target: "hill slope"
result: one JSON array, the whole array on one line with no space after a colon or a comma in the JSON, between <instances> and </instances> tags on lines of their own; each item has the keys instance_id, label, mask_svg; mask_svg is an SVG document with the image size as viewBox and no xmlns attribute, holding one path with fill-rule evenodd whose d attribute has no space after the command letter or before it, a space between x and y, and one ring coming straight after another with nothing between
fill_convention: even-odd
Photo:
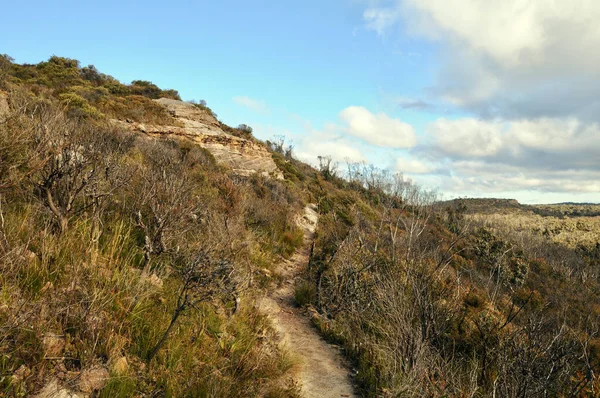
<instances>
[{"instance_id":1,"label":"hill slope","mask_svg":"<svg viewBox=\"0 0 600 398\"><path fill-rule=\"evenodd\" d=\"M342 179L326 161L317 170L296 160L282 145L264 145L252 137L248 127L232 128L218 122L206 104L183 104L175 90L162 90L149 82L135 81L127 85L71 59L56 57L36 65L16 65L4 56L0 61L0 281L0 389L4 395L19 396L55 392L105 396L299 396L303 391L295 383L297 363L280 345L272 320L257 308L260 300L283 289L290 298L289 276L277 267L302 247L309 248L306 264L294 263L294 296L296 303L310 313L315 327L352 362L360 396L462 397L467 396L598 396L600 364L600 246L593 229L598 217L593 213L546 214L547 207L529 208L514 202L477 202L438 202L436 196L401 178L367 165L351 164ZM295 221L308 203L315 203L320 220L311 245ZM548 224L547 231L530 228L533 218ZM570 231L571 222L579 232L591 226L591 236Z\"/></svg>"}]
</instances>

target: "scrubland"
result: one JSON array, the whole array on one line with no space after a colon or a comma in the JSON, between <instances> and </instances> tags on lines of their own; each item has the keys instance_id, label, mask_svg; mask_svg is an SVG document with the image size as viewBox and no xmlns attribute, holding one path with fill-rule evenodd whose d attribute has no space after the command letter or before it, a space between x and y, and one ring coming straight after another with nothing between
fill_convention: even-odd
<instances>
[{"instance_id":1,"label":"scrubland","mask_svg":"<svg viewBox=\"0 0 600 398\"><path fill-rule=\"evenodd\" d=\"M0 89L7 100L0 121L0 391L6 396L31 396L53 383L67 389L100 396L296 396L298 392L292 381L295 361L277 346L272 325L253 305L254 298L281 282L275 265L306 243L312 250L295 294L298 304L310 309L315 326L325 338L340 345L354 367L354 380L361 394L370 397L600 397L600 250L597 213L558 214L556 209L527 210L512 202L474 212L479 204L468 200L445 202L408 180L364 164L347 164L343 171L324 155L317 169L298 161L283 139L265 143L284 176L283 181L257 175L242 178L216 162L209 152L183 140L157 139L121 130L110 120L131 118L138 122L173 123L172 116L151 99L161 97L178 98L177 92L140 81L127 85L73 60L57 57L36 65L17 65L5 56L0 61ZM305 242L293 218L308 203L316 204L320 216L314 242ZM251 128L242 126L229 131L251 139ZM213 113L204 102L198 108Z\"/></svg>"}]
</instances>

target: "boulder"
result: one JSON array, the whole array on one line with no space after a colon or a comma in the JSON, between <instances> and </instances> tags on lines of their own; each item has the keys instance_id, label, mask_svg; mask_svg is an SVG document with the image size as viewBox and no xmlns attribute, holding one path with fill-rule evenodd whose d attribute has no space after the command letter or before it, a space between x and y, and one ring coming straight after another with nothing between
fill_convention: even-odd
<instances>
[{"instance_id":1,"label":"boulder","mask_svg":"<svg viewBox=\"0 0 600 398\"><path fill-rule=\"evenodd\" d=\"M36 398L85 398L86 395L74 392L62 387L59 383L57 379L53 379L42 388L39 393L33 396Z\"/></svg>"},{"instance_id":2,"label":"boulder","mask_svg":"<svg viewBox=\"0 0 600 398\"><path fill-rule=\"evenodd\" d=\"M90 369L84 370L80 375L78 384L79 390L85 393L91 393L98 390L102 389L106 384L109 378L109 374L108 370L104 367L95 367Z\"/></svg>"}]
</instances>

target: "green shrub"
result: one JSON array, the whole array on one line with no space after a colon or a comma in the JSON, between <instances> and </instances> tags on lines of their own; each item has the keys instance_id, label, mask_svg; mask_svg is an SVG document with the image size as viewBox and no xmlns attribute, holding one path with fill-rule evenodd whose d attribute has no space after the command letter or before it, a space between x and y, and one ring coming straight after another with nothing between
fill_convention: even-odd
<instances>
[{"instance_id":1,"label":"green shrub","mask_svg":"<svg viewBox=\"0 0 600 398\"><path fill-rule=\"evenodd\" d=\"M483 297L481 293L474 290L471 290L464 298L464 303L468 306L474 308L479 309L483 307L486 301L487 300Z\"/></svg>"},{"instance_id":2,"label":"green shrub","mask_svg":"<svg viewBox=\"0 0 600 398\"><path fill-rule=\"evenodd\" d=\"M88 117L92 118L97 119L104 117L104 116L98 109L91 105L86 99L75 93L70 92L68 93L59 94L59 98L62 104L68 108L70 115L77 117Z\"/></svg>"},{"instance_id":3,"label":"green shrub","mask_svg":"<svg viewBox=\"0 0 600 398\"><path fill-rule=\"evenodd\" d=\"M286 231L282 236L280 248L281 254L287 257L291 256L295 251L297 249L301 247L303 243L304 235L302 231L297 228L292 229L294 230Z\"/></svg>"},{"instance_id":4,"label":"green shrub","mask_svg":"<svg viewBox=\"0 0 600 398\"><path fill-rule=\"evenodd\" d=\"M305 281L301 282L295 287L294 294L295 301L298 306L303 307L310 304L313 304L316 298L316 293L314 285L308 282Z\"/></svg>"}]
</instances>

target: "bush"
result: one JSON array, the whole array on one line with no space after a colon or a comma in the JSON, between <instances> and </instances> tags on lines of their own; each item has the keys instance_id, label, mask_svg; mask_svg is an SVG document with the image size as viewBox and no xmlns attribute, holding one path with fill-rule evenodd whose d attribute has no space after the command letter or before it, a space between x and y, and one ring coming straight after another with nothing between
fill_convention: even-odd
<instances>
[{"instance_id":1,"label":"bush","mask_svg":"<svg viewBox=\"0 0 600 398\"><path fill-rule=\"evenodd\" d=\"M3 88L6 80L9 75L10 71L12 67L12 62L15 60L6 54L0 54L0 88Z\"/></svg>"},{"instance_id":2,"label":"bush","mask_svg":"<svg viewBox=\"0 0 600 398\"><path fill-rule=\"evenodd\" d=\"M97 119L104 117L104 116L98 109L91 105L86 99L75 93L64 93L59 96L61 103L68 108L70 115L77 117L88 117L92 118Z\"/></svg>"},{"instance_id":3,"label":"bush","mask_svg":"<svg viewBox=\"0 0 600 398\"><path fill-rule=\"evenodd\" d=\"M197 108L208 113L208 114L212 116L216 119L218 117L216 113L215 114L211 108L207 106L207 104L205 100L201 100L197 102L193 100L189 102Z\"/></svg>"},{"instance_id":4,"label":"bush","mask_svg":"<svg viewBox=\"0 0 600 398\"><path fill-rule=\"evenodd\" d=\"M263 187L253 191L249 179L236 179L222 172L208 152L192 144L142 138L133 140L128 132L114 130L97 121L83 120L75 112L90 111L92 97L83 96L106 88L79 82L75 90L58 93L58 98L41 101L29 92L13 91L10 102L17 110L9 122L0 124L0 283L2 290L0 300L0 396L33 395L49 380L58 378L60 386L68 383L61 375L67 372L75 378L82 370L107 365L116 358L127 357L130 377L112 375L100 396L157 395L185 396L190 390L212 396L295 396L295 388L286 381L293 363L278 348L269 322L250 304L232 314L234 298L241 293L216 283L211 269L223 266L222 258L235 264L235 285L248 281L251 253L270 262L283 250L302 243L290 225L295 203L283 184L258 178ZM111 115L132 112L131 100L140 107L143 118L153 118L155 102L144 96L117 97L108 94L99 101L109 109L117 104L124 106ZM182 279L182 253L193 253L208 247L214 255L214 264L199 263L195 272ZM195 286L193 303L167 334L180 293L191 294L186 286ZM42 339L47 333L64 337L64 352L46 359ZM246 209L267 209L256 228L245 223ZM152 362L144 365L144 360L165 334L164 343ZM28 375L11 386L11 377L21 371ZM254 292L244 285L244 297L253 297ZM69 107L68 115L60 110Z\"/></svg>"},{"instance_id":5,"label":"bush","mask_svg":"<svg viewBox=\"0 0 600 398\"><path fill-rule=\"evenodd\" d=\"M137 122L164 125L168 124L173 125L175 121L165 108L159 104L144 96L138 95L130 95L123 97L115 97L104 100L100 102L99 107L103 111L114 118L121 119L131 119Z\"/></svg>"},{"instance_id":6,"label":"bush","mask_svg":"<svg viewBox=\"0 0 600 398\"><path fill-rule=\"evenodd\" d=\"M301 307L314 303L316 298L316 294L315 287L311 284L307 282L302 282L295 287L294 296L296 304Z\"/></svg>"}]
</instances>

